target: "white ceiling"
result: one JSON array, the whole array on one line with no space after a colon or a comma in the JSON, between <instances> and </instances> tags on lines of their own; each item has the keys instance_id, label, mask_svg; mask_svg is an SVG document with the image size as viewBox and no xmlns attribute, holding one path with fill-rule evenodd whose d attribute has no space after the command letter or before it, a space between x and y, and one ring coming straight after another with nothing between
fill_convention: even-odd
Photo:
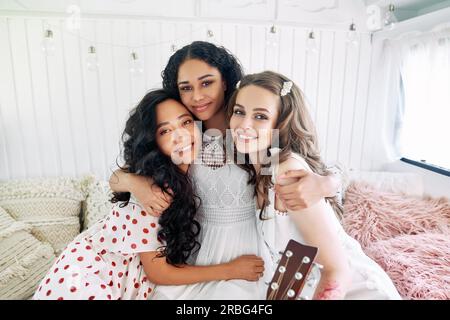
<instances>
[{"instance_id":1,"label":"white ceiling","mask_svg":"<svg viewBox=\"0 0 450 320\"><path fill-rule=\"evenodd\" d=\"M403 10L420 11L427 8L442 4L443 5L447 4L450 5L449 0L362 0L365 2L366 6L372 4L377 4L381 6L387 6L390 4L394 4L398 10Z\"/></svg>"},{"instance_id":2,"label":"white ceiling","mask_svg":"<svg viewBox=\"0 0 450 320\"><path fill-rule=\"evenodd\" d=\"M150 1L146 0L0 0L0 11L4 10L36 12L65 12L72 3L84 8L85 13L105 13L142 14L146 12L150 12L156 16L183 16L194 17L198 15L199 4L211 4L235 3L241 0L228 1L218 0L208 2L211 0L154 0ZM328 10L330 14L334 14L334 18L342 20L339 14L346 14L358 18L365 19L366 13L365 7L369 5L377 5L386 10L390 3L396 5L395 15L398 21L402 21L444 8L450 7L450 0L339 0L315 0L314 2L316 7L321 4L336 3L341 10ZM269 0L265 1L259 0L242 0L245 3L253 4L256 6L264 7L265 3L275 3L274 0ZM310 0L294 0L290 1L284 0L279 3L302 3L302 7L314 1ZM287 11L291 10L293 15L298 14L288 6ZM113 9L121 7L119 11ZM321 11L322 17L325 11ZM273 15L269 11L268 15Z\"/></svg>"},{"instance_id":3,"label":"white ceiling","mask_svg":"<svg viewBox=\"0 0 450 320\"><path fill-rule=\"evenodd\" d=\"M443 8L450 7L450 0L361 0L366 6L374 4L385 8L389 6L389 4L394 4L396 9L395 11L395 15L399 21L407 20L408 19L435 11Z\"/></svg>"}]
</instances>

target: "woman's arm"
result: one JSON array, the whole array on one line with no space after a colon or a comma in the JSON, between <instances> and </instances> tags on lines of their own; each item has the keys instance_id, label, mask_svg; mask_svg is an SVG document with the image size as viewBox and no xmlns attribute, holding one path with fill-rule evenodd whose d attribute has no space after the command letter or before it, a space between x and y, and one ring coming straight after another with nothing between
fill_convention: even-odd
<instances>
[{"instance_id":1,"label":"woman's arm","mask_svg":"<svg viewBox=\"0 0 450 320\"><path fill-rule=\"evenodd\" d=\"M157 252L140 253L141 262L142 261L148 280L158 285L179 285L203 282L237 279L241 279L251 281L256 281L261 277L264 271L264 264L262 259L253 255L247 255L236 258L228 263L206 266L194 266L188 265L174 266L167 263L165 257L157 257Z\"/></svg>"},{"instance_id":2,"label":"woman's arm","mask_svg":"<svg viewBox=\"0 0 450 320\"><path fill-rule=\"evenodd\" d=\"M109 180L109 184L112 190L116 192L130 192L137 199L139 203L143 205L145 210L152 215L157 217L170 206L172 199L170 195L164 192L157 186L153 184L153 180L149 177L140 176L125 172L119 169L112 174Z\"/></svg>"},{"instance_id":3,"label":"woman's arm","mask_svg":"<svg viewBox=\"0 0 450 320\"><path fill-rule=\"evenodd\" d=\"M287 208L292 211L296 211L313 206L318 203L321 199L336 196L341 187L341 178L339 174L335 173L325 176L320 175L304 169L291 169L285 171L284 174L277 177L277 183L275 186L275 191L285 206Z\"/></svg>"},{"instance_id":4,"label":"woman's arm","mask_svg":"<svg viewBox=\"0 0 450 320\"><path fill-rule=\"evenodd\" d=\"M129 182L126 178L131 176L130 172L129 174L120 169L119 169L115 171L114 171L109 180L109 185L112 191L117 192L130 192L130 187Z\"/></svg>"},{"instance_id":5,"label":"woman's arm","mask_svg":"<svg viewBox=\"0 0 450 320\"><path fill-rule=\"evenodd\" d=\"M289 210L290 216L306 243L306 244L320 248L318 253L317 262L324 266L320 281L316 290L314 299L340 299L344 298L350 284L351 278L350 271L345 250L342 246L335 225L336 221L332 211L323 198L318 203L308 208L295 211ZM278 174L291 170L303 169L304 170L309 170L306 163L294 158L291 158L280 165ZM277 201L275 209L284 210L282 203Z\"/></svg>"}]
</instances>

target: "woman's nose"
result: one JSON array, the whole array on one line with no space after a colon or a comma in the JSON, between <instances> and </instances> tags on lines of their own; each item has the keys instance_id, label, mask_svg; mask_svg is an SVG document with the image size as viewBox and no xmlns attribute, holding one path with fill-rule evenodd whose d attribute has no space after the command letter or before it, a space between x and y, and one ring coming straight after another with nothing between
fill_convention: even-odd
<instances>
[{"instance_id":1,"label":"woman's nose","mask_svg":"<svg viewBox=\"0 0 450 320\"><path fill-rule=\"evenodd\" d=\"M177 129L179 130L175 130L173 136L173 140L174 144L177 144L186 141L184 140L189 140L189 137L190 135L188 131L187 133L185 129Z\"/></svg>"},{"instance_id":2,"label":"woman's nose","mask_svg":"<svg viewBox=\"0 0 450 320\"><path fill-rule=\"evenodd\" d=\"M200 91L202 90L194 90L193 96L194 100L195 101L197 102L203 100L204 96L204 94Z\"/></svg>"},{"instance_id":3,"label":"woman's nose","mask_svg":"<svg viewBox=\"0 0 450 320\"><path fill-rule=\"evenodd\" d=\"M252 123L250 118L249 117L245 117L245 119L244 117L239 125L239 128L245 130L252 129Z\"/></svg>"}]
</instances>

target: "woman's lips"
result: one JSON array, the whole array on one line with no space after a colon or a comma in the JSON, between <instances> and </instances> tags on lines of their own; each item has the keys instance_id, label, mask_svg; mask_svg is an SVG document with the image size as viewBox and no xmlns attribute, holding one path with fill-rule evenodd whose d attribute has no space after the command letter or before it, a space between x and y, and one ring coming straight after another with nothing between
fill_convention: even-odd
<instances>
[{"instance_id":1,"label":"woman's lips","mask_svg":"<svg viewBox=\"0 0 450 320\"><path fill-rule=\"evenodd\" d=\"M191 150L192 146L193 148L193 143L182 147L180 147L174 150L174 152L179 153L185 152Z\"/></svg>"},{"instance_id":2,"label":"woman's lips","mask_svg":"<svg viewBox=\"0 0 450 320\"><path fill-rule=\"evenodd\" d=\"M257 136L253 136L248 134L240 133L236 133L238 141L241 141L245 143L250 143L248 142L253 141L257 139Z\"/></svg>"},{"instance_id":3,"label":"woman's lips","mask_svg":"<svg viewBox=\"0 0 450 320\"><path fill-rule=\"evenodd\" d=\"M193 108L195 111L200 113L206 111L204 110L208 110L207 109L211 103L211 102L198 106L194 106Z\"/></svg>"}]
</instances>

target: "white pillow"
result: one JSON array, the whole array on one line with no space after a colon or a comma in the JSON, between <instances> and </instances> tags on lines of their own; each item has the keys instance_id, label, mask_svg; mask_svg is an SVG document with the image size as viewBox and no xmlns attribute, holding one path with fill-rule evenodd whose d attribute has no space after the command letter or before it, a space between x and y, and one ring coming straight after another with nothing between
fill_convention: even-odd
<instances>
[{"instance_id":1,"label":"white pillow","mask_svg":"<svg viewBox=\"0 0 450 320\"><path fill-rule=\"evenodd\" d=\"M50 244L41 242L31 234L32 226L23 222L14 220L5 210L0 207L0 299L29 299L34 293L38 285L47 273L56 258L53 249Z\"/></svg>"},{"instance_id":2,"label":"white pillow","mask_svg":"<svg viewBox=\"0 0 450 320\"><path fill-rule=\"evenodd\" d=\"M96 222L101 219L109 213L113 205L110 201L112 197L112 192L107 181L98 180L93 175L87 179L83 183L84 187L83 188L86 195L86 198L82 205L82 229L83 231L89 228Z\"/></svg>"},{"instance_id":3,"label":"white pillow","mask_svg":"<svg viewBox=\"0 0 450 320\"><path fill-rule=\"evenodd\" d=\"M349 170L347 173L346 181L344 182L345 188L353 181L360 182L366 182L383 191L389 192L400 193L410 196L424 197L424 183L421 175L413 173L396 172L376 171L369 171Z\"/></svg>"},{"instance_id":4,"label":"white pillow","mask_svg":"<svg viewBox=\"0 0 450 320\"><path fill-rule=\"evenodd\" d=\"M54 249L57 256L65 247L70 242L80 233L80 221L81 205L85 197L80 184L80 179L57 177L59 178L44 178L6 181L0 182L0 204L11 217L18 221L26 223L32 226L32 234L39 240L45 242L50 243Z\"/></svg>"}]
</instances>

